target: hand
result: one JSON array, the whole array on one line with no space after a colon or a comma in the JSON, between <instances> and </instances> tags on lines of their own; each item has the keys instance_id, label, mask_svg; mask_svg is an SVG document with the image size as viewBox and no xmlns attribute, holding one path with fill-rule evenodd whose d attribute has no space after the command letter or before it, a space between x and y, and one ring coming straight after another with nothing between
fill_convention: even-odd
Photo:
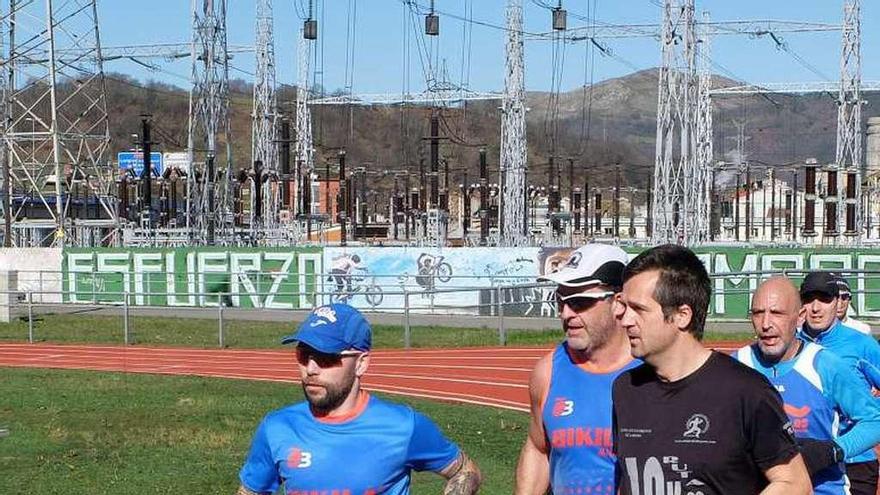
<instances>
[{"instance_id":1,"label":"hand","mask_svg":"<svg viewBox=\"0 0 880 495\"><path fill-rule=\"evenodd\" d=\"M799 448L811 478L817 473L830 466L844 461L844 453L841 447L832 440L820 440L808 438L798 438L797 441Z\"/></svg>"}]
</instances>

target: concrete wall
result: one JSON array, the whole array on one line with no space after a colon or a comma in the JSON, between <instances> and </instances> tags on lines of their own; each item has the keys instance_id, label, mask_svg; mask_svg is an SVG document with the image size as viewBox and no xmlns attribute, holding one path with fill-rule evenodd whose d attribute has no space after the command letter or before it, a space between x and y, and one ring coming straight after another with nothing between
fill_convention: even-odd
<instances>
[{"instance_id":1,"label":"concrete wall","mask_svg":"<svg viewBox=\"0 0 880 495\"><path fill-rule=\"evenodd\" d=\"M17 271L17 290L23 292L30 290L43 293L34 295L34 302L61 302L61 290L62 252L61 248L5 248L0 250L0 271ZM45 292L56 292L51 294Z\"/></svg>"}]
</instances>

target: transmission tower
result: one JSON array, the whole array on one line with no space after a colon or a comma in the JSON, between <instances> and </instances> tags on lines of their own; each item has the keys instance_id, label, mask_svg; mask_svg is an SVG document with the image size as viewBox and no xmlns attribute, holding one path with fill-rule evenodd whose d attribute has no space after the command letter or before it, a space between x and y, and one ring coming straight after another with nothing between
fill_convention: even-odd
<instances>
[{"instance_id":1,"label":"transmission tower","mask_svg":"<svg viewBox=\"0 0 880 495\"><path fill-rule=\"evenodd\" d=\"M855 233L862 233L861 204L861 178L863 170L861 114L861 94L860 9L860 0L844 0L844 23L842 33L842 40L840 84L838 100L838 117L836 149L836 163L842 177L846 178L851 174L855 174L854 195L845 188L838 200L838 225L846 225L846 209L847 203L854 205L855 213Z\"/></svg>"},{"instance_id":2,"label":"transmission tower","mask_svg":"<svg viewBox=\"0 0 880 495\"><path fill-rule=\"evenodd\" d=\"M711 37L709 27L709 12L703 12L703 23L699 25L698 54L697 62L698 72L698 105L695 179L692 185L693 193L696 197L696 218L698 238L695 240L699 243L708 241L711 228L710 206L712 199L710 194L714 152L713 145L713 106L710 93L712 84L712 73L710 61Z\"/></svg>"},{"instance_id":3,"label":"transmission tower","mask_svg":"<svg viewBox=\"0 0 880 495\"><path fill-rule=\"evenodd\" d=\"M4 14L4 25L8 28L9 54L3 54L4 103L3 144L9 181L3 184L13 198L20 198L4 211L5 221L16 230L16 245L104 245L118 242L118 223L115 201L110 194L115 174L107 159L109 133L98 21L95 0L75 0L38 2L10 0L8 14Z\"/></svg>"},{"instance_id":4,"label":"transmission tower","mask_svg":"<svg viewBox=\"0 0 880 495\"><path fill-rule=\"evenodd\" d=\"M304 215L311 215L310 206L302 203L304 197L309 198L310 194L306 193L304 189L311 186L311 177L314 167L314 150L313 145L311 116L308 99L310 95L309 80L311 49L312 41L305 36L305 31L301 30L298 48L298 79L296 95L295 151L297 188L296 193L296 204L302 204Z\"/></svg>"},{"instance_id":5,"label":"transmission tower","mask_svg":"<svg viewBox=\"0 0 880 495\"><path fill-rule=\"evenodd\" d=\"M528 244L525 204L527 162L525 114L524 65L522 30L523 17L521 0L509 0L507 7L507 30L505 88L502 106L502 117L500 167L502 188L501 216L503 223L500 242L506 246L522 246Z\"/></svg>"},{"instance_id":6,"label":"transmission tower","mask_svg":"<svg viewBox=\"0 0 880 495\"><path fill-rule=\"evenodd\" d=\"M190 95L188 141L188 150L190 170L187 176L188 189L187 200L187 226L192 242L214 244L217 232L226 239L232 222L232 201L231 187L232 163L228 84L228 61L226 27L226 0L192 0L193 29L192 34L192 85ZM218 155L217 137L222 133L226 141L225 165L221 166L217 163ZM196 157L203 157L204 165L199 169Z\"/></svg>"},{"instance_id":7,"label":"transmission tower","mask_svg":"<svg viewBox=\"0 0 880 495\"><path fill-rule=\"evenodd\" d=\"M699 229L704 228L698 218L700 194L695 171L696 163L698 100L696 65L696 45L694 0L664 0L661 46L662 50L662 64L659 71L658 106L655 166L654 224L652 241L656 243L672 242L688 245L708 236Z\"/></svg>"},{"instance_id":8,"label":"transmission tower","mask_svg":"<svg viewBox=\"0 0 880 495\"><path fill-rule=\"evenodd\" d=\"M277 115L275 53L274 48L272 0L258 0L256 8L256 73L253 96L252 133L252 162L255 168L254 189L260 188L262 200L260 212L256 211L257 205L252 203L251 210L252 214L251 223L252 229L260 226L273 227L277 225L279 209L279 197L277 188L273 187L277 180L267 180L267 178L277 178L278 158L276 142ZM252 202L256 198L256 194L251 194ZM262 165L257 171L257 164ZM261 221L257 221L258 213Z\"/></svg>"},{"instance_id":9,"label":"transmission tower","mask_svg":"<svg viewBox=\"0 0 880 495\"><path fill-rule=\"evenodd\" d=\"M2 214L2 247L12 247L12 232L11 185L10 164L6 146L6 139L1 139L0 144L0 214ZM0 72L0 135L5 137L7 132L7 125L10 115L8 95L9 80L4 72ZM7 33L7 23L5 18L0 18L0 58L9 60L5 44Z\"/></svg>"}]
</instances>

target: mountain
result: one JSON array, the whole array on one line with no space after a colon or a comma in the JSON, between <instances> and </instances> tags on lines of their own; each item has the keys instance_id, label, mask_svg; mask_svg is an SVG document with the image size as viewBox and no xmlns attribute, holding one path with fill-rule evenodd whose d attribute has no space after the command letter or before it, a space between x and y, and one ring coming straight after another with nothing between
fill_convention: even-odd
<instances>
[{"instance_id":1,"label":"mountain","mask_svg":"<svg viewBox=\"0 0 880 495\"><path fill-rule=\"evenodd\" d=\"M560 94L554 106L552 93L527 92L527 124L529 183L547 184L549 155L555 150L564 188L567 184L569 157L572 161L576 186L589 179L593 185L612 185L617 164L621 167L623 184L644 188L654 164L658 78L657 69L649 69ZM837 105L833 95L718 96L714 99L715 160L735 161L741 128L746 157L751 163L782 166L815 157L821 164L835 160ZM349 171L361 165L378 174L374 187L385 190L393 186L391 175L382 172L405 169L418 174L420 161L427 165L430 156L428 142L431 109L424 106L391 106L377 107L312 106L312 124L318 173L323 175L328 161L334 178L338 149L346 148ZM140 113L153 113L155 141L160 141L160 151L184 150L187 139L188 90L157 82L142 83L118 74L108 74L107 94L114 153L131 147L131 134L140 132ZM440 110L441 159L450 164L449 183L477 180L479 147L487 148L491 182L497 181L501 118L498 101L479 101ZM233 160L236 168L247 168L250 160L251 85L241 81L232 81L230 110L233 141ZM292 87L278 92L282 110L291 117L295 114ZM880 94L865 94L864 117L880 114ZM738 82L715 76L715 87L734 85ZM221 138L220 150L226 146Z\"/></svg>"}]
</instances>

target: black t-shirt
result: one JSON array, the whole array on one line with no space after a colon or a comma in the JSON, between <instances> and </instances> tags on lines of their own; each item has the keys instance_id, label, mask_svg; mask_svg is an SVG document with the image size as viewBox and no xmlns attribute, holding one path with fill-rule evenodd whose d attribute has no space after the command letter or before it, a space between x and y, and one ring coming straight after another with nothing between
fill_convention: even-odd
<instances>
[{"instance_id":1,"label":"black t-shirt","mask_svg":"<svg viewBox=\"0 0 880 495\"><path fill-rule=\"evenodd\" d=\"M613 384L613 430L618 469L618 487L623 495L698 495L757 494L768 484L763 471L789 460L797 453L795 438L778 393L763 376L724 354L715 352L695 373L675 382L662 382L651 367L643 365L621 374Z\"/></svg>"}]
</instances>

